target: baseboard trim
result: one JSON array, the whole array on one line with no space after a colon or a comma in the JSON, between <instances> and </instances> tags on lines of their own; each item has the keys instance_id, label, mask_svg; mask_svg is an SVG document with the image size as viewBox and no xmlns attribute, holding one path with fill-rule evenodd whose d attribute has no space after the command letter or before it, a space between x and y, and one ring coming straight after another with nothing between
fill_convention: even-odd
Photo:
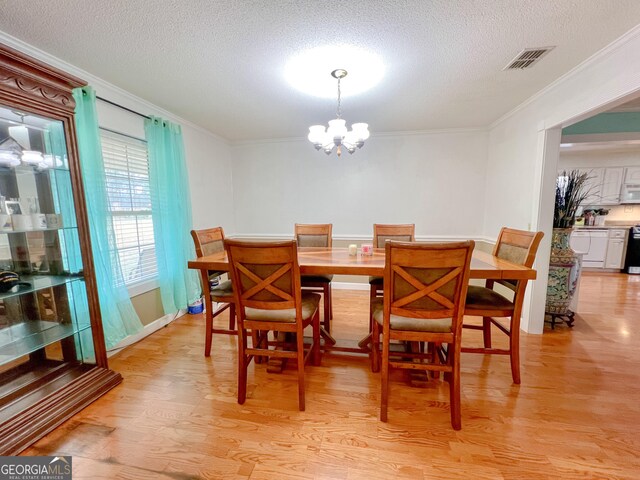
<instances>
[{"instance_id":1,"label":"baseboard trim","mask_svg":"<svg viewBox=\"0 0 640 480\"><path fill-rule=\"evenodd\" d=\"M336 282L334 281L330 283L332 289L347 290L369 290L369 283L344 282Z\"/></svg>"},{"instance_id":2,"label":"baseboard trim","mask_svg":"<svg viewBox=\"0 0 640 480\"><path fill-rule=\"evenodd\" d=\"M416 241L462 241L472 239L477 242L485 242L491 244L495 243L496 239L491 237L484 236L446 235L416 235ZM293 234L275 234L271 233L267 234L263 233L237 233L232 235L227 236L227 238L254 240L264 239L267 240L289 240L293 239ZM331 237L335 240L339 240L359 242L371 242L371 236L367 235L358 235L354 234L342 235L335 234Z\"/></svg>"},{"instance_id":3,"label":"baseboard trim","mask_svg":"<svg viewBox=\"0 0 640 480\"><path fill-rule=\"evenodd\" d=\"M130 335L122 340L107 352L108 357L112 356L120 351L124 348L136 343L171 323L178 318L186 314L186 310L180 310L174 314L168 314L144 326L142 331L136 334Z\"/></svg>"}]
</instances>

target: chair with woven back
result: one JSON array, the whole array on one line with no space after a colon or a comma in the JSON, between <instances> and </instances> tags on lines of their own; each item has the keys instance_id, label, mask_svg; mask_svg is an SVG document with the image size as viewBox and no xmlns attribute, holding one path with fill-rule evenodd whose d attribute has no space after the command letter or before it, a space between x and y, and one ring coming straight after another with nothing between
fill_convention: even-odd
<instances>
[{"instance_id":1,"label":"chair with woven back","mask_svg":"<svg viewBox=\"0 0 640 480\"><path fill-rule=\"evenodd\" d=\"M236 335L235 322L236 315L232 284L230 280L223 281L216 285L211 286L213 281L225 273L214 271L205 272L201 270L201 280L202 290L205 298L206 316L205 356L209 357L211 352L212 338L213 333ZM207 229L192 230L191 235L194 241L197 258L224 251L224 232L221 226ZM229 311L229 320L228 329L214 328L213 319L228 309ZM221 304L214 312L213 303Z\"/></svg>"},{"instance_id":2,"label":"chair with woven back","mask_svg":"<svg viewBox=\"0 0 640 480\"><path fill-rule=\"evenodd\" d=\"M465 315L483 317L482 325L473 324L468 322L462 326L468 329L482 330L484 347L462 347L462 353L475 353L509 355L513 382L517 384L521 384L519 346L520 322L527 280L487 280L485 286L469 286L466 302ZM493 256L527 267L532 267L544 232L534 232L519 230L503 227L493 250ZM509 342L508 348L492 348L492 325L508 336ZM511 300L493 288L501 284L504 293L510 294ZM510 318L508 327L495 318Z\"/></svg>"},{"instance_id":3,"label":"chair with woven back","mask_svg":"<svg viewBox=\"0 0 640 480\"><path fill-rule=\"evenodd\" d=\"M321 293L323 296L324 305L323 310L323 327L329 334L331 330L331 320L333 316L332 307L331 284L334 275L329 274L327 275L301 275L301 282L303 290ZM332 224L295 224L295 236L298 247L332 247Z\"/></svg>"},{"instance_id":4,"label":"chair with woven back","mask_svg":"<svg viewBox=\"0 0 640 480\"><path fill-rule=\"evenodd\" d=\"M380 420L387 422L389 388L389 367L418 371L445 372L445 378L449 383L451 424L455 430L461 429L460 383L460 359L461 333L465 299L468 286L471 258L474 245L473 241L446 243L410 243L390 241L385 247L384 297L371 300L374 322L373 327L371 357L373 370L377 372L382 361ZM423 344L428 343L438 348L430 351L390 351L391 341ZM380 333L382 336L382 358L380 359Z\"/></svg>"},{"instance_id":5,"label":"chair with woven back","mask_svg":"<svg viewBox=\"0 0 640 480\"><path fill-rule=\"evenodd\" d=\"M276 242L253 242L229 240L224 243L230 266L238 317L238 403L242 404L246 401L247 387L247 370L252 359L263 357L291 358L296 360L298 373L298 403L300 412L305 409L305 398L304 365L310 360L317 366L320 362L320 331L319 310L320 294L301 290L296 241ZM269 331L296 333L295 348L290 350L289 342L269 341ZM308 325L312 327L312 343L305 355L303 332ZM247 339L251 331L252 343L249 348Z\"/></svg>"}]
</instances>

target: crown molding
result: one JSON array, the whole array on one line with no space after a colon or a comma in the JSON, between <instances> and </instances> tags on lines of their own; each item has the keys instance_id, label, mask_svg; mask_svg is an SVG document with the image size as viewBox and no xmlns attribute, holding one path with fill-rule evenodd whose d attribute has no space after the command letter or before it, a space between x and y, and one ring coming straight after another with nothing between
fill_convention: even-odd
<instances>
[{"instance_id":1,"label":"crown molding","mask_svg":"<svg viewBox=\"0 0 640 480\"><path fill-rule=\"evenodd\" d=\"M474 133L484 133L488 134L490 128L486 127L472 127L468 128L453 128L441 129L388 132L382 132L372 133L370 138L387 137L424 136L431 135L457 134ZM286 137L266 139L255 139L231 141L229 143L231 147L236 147L245 146L266 144L285 143L308 142L306 135L297 137Z\"/></svg>"},{"instance_id":2,"label":"crown molding","mask_svg":"<svg viewBox=\"0 0 640 480\"><path fill-rule=\"evenodd\" d=\"M85 80L102 96L109 97L108 92L100 92L100 88L113 92L129 101L145 108L149 109L148 114L161 116L174 122L179 123L183 126L187 126L207 135L229 146L230 144L229 140L214 133L200 126L154 104L98 77L67 62L4 32L0 31L0 42L63 71Z\"/></svg>"},{"instance_id":3,"label":"crown molding","mask_svg":"<svg viewBox=\"0 0 640 480\"><path fill-rule=\"evenodd\" d=\"M555 80L514 108L500 117L489 125L488 130L493 129L537 100L572 77L626 44L627 43L640 35L640 24L634 27L618 38Z\"/></svg>"}]
</instances>

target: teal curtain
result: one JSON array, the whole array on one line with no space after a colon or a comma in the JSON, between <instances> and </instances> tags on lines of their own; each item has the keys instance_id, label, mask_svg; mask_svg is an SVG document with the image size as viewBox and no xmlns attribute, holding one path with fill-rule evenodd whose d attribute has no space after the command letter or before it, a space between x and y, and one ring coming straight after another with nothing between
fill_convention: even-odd
<instances>
[{"instance_id":1,"label":"teal curtain","mask_svg":"<svg viewBox=\"0 0 640 480\"><path fill-rule=\"evenodd\" d=\"M127 336L140 332L143 326L134 309L125 285L117 252L116 237L107 199L105 173L98 126L95 93L91 87L73 89L73 95L76 102L75 116L79 154L84 185L91 239L94 264L104 331L107 348L111 348Z\"/></svg>"},{"instance_id":2,"label":"teal curtain","mask_svg":"<svg viewBox=\"0 0 640 480\"><path fill-rule=\"evenodd\" d=\"M78 273L82 268L82 260L80 250L79 237L76 230L76 220L72 186L70 172L66 169L67 159L66 142L62 122L56 121L47 125L44 134L45 147L46 153L53 155L63 161L63 167L51 169L49 173L53 196L55 213L61 214L65 228L58 232L62 251L63 268L72 273Z\"/></svg>"},{"instance_id":3,"label":"teal curtain","mask_svg":"<svg viewBox=\"0 0 640 480\"><path fill-rule=\"evenodd\" d=\"M200 287L196 271L187 269L187 262L195 257L195 250L190 234L192 227L192 217L188 178L181 130L180 126L157 117L152 117L144 121L149 157L149 172L152 207L152 213L161 296L163 307L166 314L185 308L200 296Z\"/></svg>"},{"instance_id":4,"label":"teal curtain","mask_svg":"<svg viewBox=\"0 0 640 480\"><path fill-rule=\"evenodd\" d=\"M64 165L49 170L50 183L53 195L54 212L62 215L64 228L57 231L61 249L62 269L74 274L80 272L83 268L75 211L71 178L68 168L66 142L63 125L59 120L46 125L44 133L45 152L59 158ZM79 333L74 338L78 357L86 363L96 363L91 332L90 318L86 288L84 282L74 281L67 284L67 295L70 307L69 311L73 325Z\"/></svg>"}]
</instances>

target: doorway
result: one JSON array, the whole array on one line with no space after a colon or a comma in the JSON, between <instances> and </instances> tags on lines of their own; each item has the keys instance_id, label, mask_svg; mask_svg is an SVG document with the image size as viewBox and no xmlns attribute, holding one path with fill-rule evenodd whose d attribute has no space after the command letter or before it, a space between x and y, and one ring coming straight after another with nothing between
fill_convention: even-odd
<instances>
[{"instance_id":1,"label":"doorway","mask_svg":"<svg viewBox=\"0 0 640 480\"><path fill-rule=\"evenodd\" d=\"M622 286L626 281L640 281L640 277L628 278L623 272L629 233L631 226L640 222L640 204L627 203L624 197L624 185L635 175L640 175L640 94L637 92L624 98L539 132L539 142L542 160L539 164L540 178L540 201L537 209L538 229L550 233L552 229L557 171L570 170L592 171L593 182L597 185L597 189L581 208L580 214L588 213L594 223L588 230L599 230L597 235L606 236L588 244L600 247L595 249L592 256L588 256L586 273L590 278L588 283L592 285L602 281L610 281ZM544 319L544 300L546 292L548 265L538 265L538 273L545 278L532 293L530 299L531 319ZM593 305L592 299L580 303L580 289L572 306L578 316L585 305ZM542 332L543 326L541 322L528 330Z\"/></svg>"}]
</instances>

